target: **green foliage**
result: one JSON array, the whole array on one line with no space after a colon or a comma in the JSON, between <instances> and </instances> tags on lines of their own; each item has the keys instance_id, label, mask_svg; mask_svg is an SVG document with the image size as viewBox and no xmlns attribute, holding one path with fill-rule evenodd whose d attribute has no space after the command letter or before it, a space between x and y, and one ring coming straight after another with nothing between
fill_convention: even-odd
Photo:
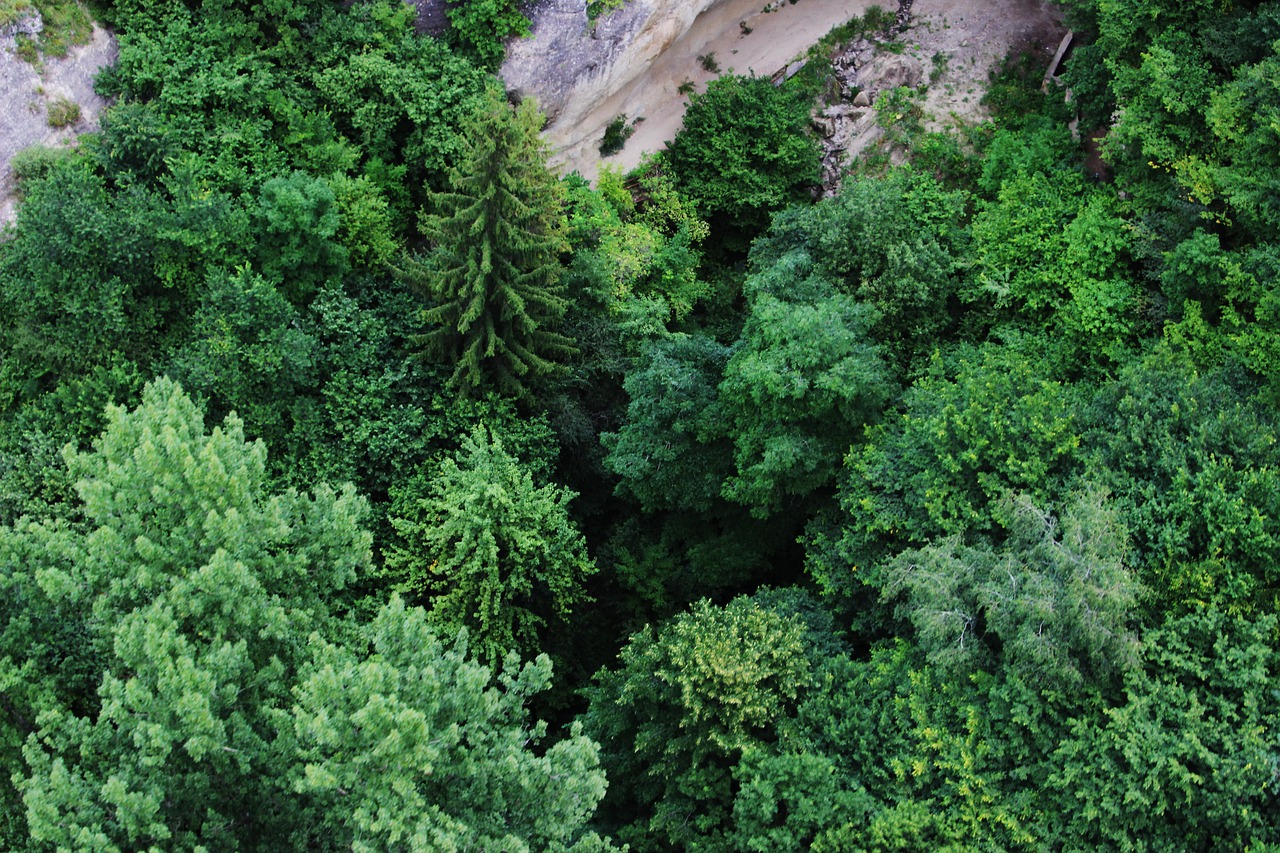
<instances>
[{"instance_id":1,"label":"green foliage","mask_svg":"<svg viewBox=\"0 0 1280 853\"><path fill-rule=\"evenodd\" d=\"M620 655L620 669L597 673L596 684L587 691L592 706L583 720L587 732L601 742L603 763L612 783L602 808L623 826L618 835L640 850L696 846L724 847L731 822L733 791L732 767L751 749L768 747L803 688L808 670L801 625L747 598L737 598L721 609L704 600L656 631L649 627L633 636Z\"/></svg>"},{"instance_id":2,"label":"green foliage","mask_svg":"<svg viewBox=\"0 0 1280 853\"><path fill-rule=\"evenodd\" d=\"M79 104L64 97L59 97L50 102L47 107L47 124L52 128L59 129L68 127L79 122L81 117L81 109Z\"/></svg>"},{"instance_id":3,"label":"green foliage","mask_svg":"<svg viewBox=\"0 0 1280 853\"><path fill-rule=\"evenodd\" d=\"M0 241L0 841L4 849L609 849L588 827L593 811L641 850L1269 849L1278 843L1275 610L1280 597L1280 489L1275 464L1280 367L1276 119L1280 6L1270 2L1069 0L1071 101L1040 89L1043 61L1030 51L1007 62L988 89L993 122L956 133L923 131L916 92L888 90L878 103L907 167L871 162L833 198L808 205L818 158L807 132L813 97L831 82L826 50L894 19L878 8L824 38L804 72L781 88L740 76L713 82L669 150L629 175L553 179L533 108L509 109L486 72L526 21L510 0L453 3L451 42L416 35L412 6L398 1L117 0L110 8L121 58L96 84L115 104L76 150L18 157L19 218ZM605 744L532 722L527 703L581 719ZM828 595L763 589L807 573ZM51 37L18 48L35 61L65 25L47 17ZM386 605L395 588L428 607Z\"/></svg>"},{"instance_id":4,"label":"green foliage","mask_svg":"<svg viewBox=\"0 0 1280 853\"><path fill-rule=\"evenodd\" d=\"M25 194L27 188L47 175L61 162L75 156L72 149L47 147L42 145L33 145L16 152L10 160L9 166L20 197Z\"/></svg>"},{"instance_id":5,"label":"green foliage","mask_svg":"<svg viewBox=\"0 0 1280 853\"><path fill-rule=\"evenodd\" d=\"M972 301L993 298L998 305L1014 301L1021 313L1033 317L1041 317L1066 301L1065 284L1055 261L1064 257L1067 245L1064 227L1078 211L1083 187L1079 174L1067 172L1058 177L1044 171L1035 171L1003 182L995 202L984 206L975 217L972 230L975 243L975 254L981 264L972 282L982 289L965 294Z\"/></svg>"},{"instance_id":6,"label":"green foliage","mask_svg":"<svg viewBox=\"0 0 1280 853\"><path fill-rule=\"evenodd\" d=\"M1143 326L1141 316L1147 297L1138 287L1132 269L1132 229L1125 218L1125 206L1107 191L1086 192L1077 172L1056 178L1045 166L1052 147L1041 152L998 150L994 153L1023 163L993 161L982 179L993 181L1004 169L1034 168L1003 180L995 201L985 204L974 219L972 230L977 257L976 272L964 295L969 301L993 304L998 309L1016 308L1018 316L1043 324L1066 345L1065 360L1077 366L1093 364L1110 366L1125 361L1136 336Z\"/></svg>"},{"instance_id":7,"label":"green foliage","mask_svg":"<svg viewBox=\"0 0 1280 853\"><path fill-rule=\"evenodd\" d=\"M315 372L320 355L318 341L301 328L301 315L276 286L244 267L233 274L217 273L206 283L206 290L193 319L189 342L178 350L169 366L172 374L189 390L209 400L215 413L238 412L254 435L279 448L293 425L288 402L296 399L316 384Z\"/></svg>"},{"instance_id":8,"label":"green foliage","mask_svg":"<svg viewBox=\"0 0 1280 853\"><path fill-rule=\"evenodd\" d=\"M88 369L84 374L64 377L48 392L21 406L6 419L0 433L0 524L12 524L25 515L35 518L70 518L78 515L73 478L62 460L62 450L70 442L80 449L87 449L106 424L103 412L109 404L118 405L136 396L144 381L136 365L123 361Z\"/></svg>"},{"instance_id":9,"label":"green foliage","mask_svg":"<svg viewBox=\"0 0 1280 853\"><path fill-rule=\"evenodd\" d=\"M367 177L353 178L337 173L328 182L334 194L338 218L337 240L354 266L381 270L391 259L398 249L390 205L375 183ZM330 249L331 253L338 257L342 253Z\"/></svg>"},{"instance_id":10,"label":"green foliage","mask_svg":"<svg viewBox=\"0 0 1280 853\"><path fill-rule=\"evenodd\" d=\"M170 159L178 153L178 146L166 121L154 104L134 102L117 103L101 116L98 135L87 140L89 153L115 181L122 183L138 180L146 182L155 181L168 171Z\"/></svg>"},{"instance_id":11,"label":"green foliage","mask_svg":"<svg viewBox=\"0 0 1280 853\"><path fill-rule=\"evenodd\" d=\"M404 541L387 554L388 567L403 577L403 588L429 600L431 619L451 635L466 626L478 656L492 666L513 650L527 657L545 646L549 633L565 625L574 607L587 601L581 582L595 571L582 538L568 516L568 503L575 495L553 485L535 486L531 474L506 452L501 441L482 427L463 440L458 459L445 461L428 494L408 516L391 519Z\"/></svg>"},{"instance_id":12,"label":"green foliage","mask_svg":"<svg viewBox=\"0 0 1280 853\"><path fill-rule=\"evenodd\" d=\"M286 177L273 178L263 184L253 222L257 237L257 262L264 275L281 286L294 302L305 302L324 282L342 277L348 267L348 253L335 239L340 223L334 192L327 182L296 172Z\"/></svg>"},{"instance_id":13,"label":"green foliage","mask_svg":"<svg viewBox=\"0 0 1280 853\"><path fill-rule=\"evenodd\" d=\"M464 52L475 56L481 66L495 71L505 54L505 41L512 36L526 37L531 33L530 22L521 11L519 3L514 0L458 0L445 6L451 24L450 37Z\"/></svg>"},{"instance_id":14,"label":"green foliage","mask_svg":"<svg viewBox=\"0 0 1280 853\"><path fill-rule=\"evenodd\" d=\"M450 848L482 838L508 849L608 846L584 827L605 789L594 745L576 731L547 750L530 750L547 730L529 723L523 704L550 681L547 657L521 667L513 656L494 686L491 671L468 658L465 638L450 649L433 635L424 612L394 601L360 631L335 619L336 594L369 565L370 536L359 526L366 504L351 488L268 494L264 446L246 443L238 419L206 433L198 407L169 379L150 383L137 410L109 409L106 429L92 451L65 453L82 505L84 525L28 521L0 531L0 586L5 590L0 671L6 694L0 744L10 768L17 738L29 732L18 782L34 842L67 848L136 849L152 846L270 849Z\"/></svg>"},{"instance_id":15,"label":"green foliage","mask_svg":"<svg viewBox=\"0 0 1280 853\"><path fill-rule=\"evenodd\" d=\"M1040 174L1051 176L1063 169L1069 161L1072 145L1070 131L1049 116L1033 115L1019 129L997 128L985 146L981 173L976 182L985 193L995 195L1006 181L1013 181L1019 177Z\"/></svg>"},{"instance_id":16,"label":"green foliage","mask_svg":"<svg viewBox=\"0 0 1280 853\"><path fill-rule=\"evenodd\" d=\"M277 735L269 711L285 702L291 673L307 652L306 633L329 628L327 598L368 562L369 537L358 525L365 503L350 490L266 495L264 448L244 442L241 425L233 419L206 435L201 414L175 384L163 379L148 386L138 410L113 409L93 453L66 453L88 524L83 531L52 524L19 527L17 541L46 554L28 567L47 597L91 612L90 636L101 660L100 711L90 715L71 706L46 710L24 751L31 772L21 785L33 838L52 845L136 847L157 844L284 843L295 809L283 806L264 814L254 805L282 796Z\"/></svg>"},{"instance_id":17,"label":"green foliage","mask_svg":"<svg viewBox=\"0 0 1280 853\"><path fill-rule=\"evenodd\" d=\"M965 680L949 678L925 664L911 645L900 642L875 648L864 662L841 656L825 658L814 677L814 685L798 709L791 736L810 754L826 756L832 764L846 808L836 810L813 842L814 850L908 851L922 849L1018 849L1032 842L1015 803L1005 792L1006 768L1001 766L999 748L1007 734L988 715L981 696Z\"/></svg>"},{"instance_id":18,"label":"green foliage","mask_svg":"<svg viewBox=\"0 0 1280 853\"><path fill-rule=\"evenodd\" d=\"M830 757L806 752L789 752L777 755L767 750L745 750L734 772L739 788L734 800L733 829L727 836L727 849L763 853L778 850L824 849L824 843L830 844L841 828L862 825L869 808L862 790L845 788L846 779L839 775ZM852 848L847 840L841 838L836 844Z\"/></svg>"},{"instance_id":19,"label":"green foliage","mask_svg":"<svg viewBox=\"0 0 1280 853\"><path fill-rule=\"evenodd\" d=\"M859 580L879 586L876 566L895 546L922 545L939 536L993 532L1006 521L998 503L1010 492L1024 492L1041 505L1058 489L1076 464L1080 442L1076 397L1070 389L1039 374L1030 357L1017 348L989 346L979 350L961 349L955 360L936 358L929 371L904 394L902 415L875 428L865 444L849 455L840 500L848 521L839 534L841 559L833 564L815 563L811 568L829 589L844 590Z\"/></svg>"},{"instance_id":20,"label":"green foliage","mask_svg":"<svg viewBox=\"0 0 1280 853\"><path fill-rule=\"evenodd\" d=\"M164 325L184 308L182 297L166 290L156 273L157 260L165 255L166 232L173 221L155 195L139 188L127 193L111 193L105 181L78 156L51 166L45 179L31 187L20 209L17 232L0 253L0 336L5 344L7 368L26 382L37 382L46 376L71 374L87 366L109 362L115 352L141 363L160 345Z\"/></svg>"},{"instance_id":21,"label":"green foliage","mask_svg":"<svg viewBox=\"0 0 1280 853\"><path fill-rule=\"evenodd\" d=\"M379 613L367 630L368 653L321 641L295 692L291 723L299 760L292 772L292 788L313 803L315 822L306 828L308 844L330 849L378 850L382 849L430 850L459 849L471 845L507 850L552 849L577 841L607 787L598 764L597 747L575 728L570 736L537 753L529 749L545 736L545 724L530 725L524 703L550 683L551 665L545 655L520 667L513 656L496 680L490 670L468 658L465 638L450 648L439 640L422 609L406 609L397 597Z\"/></svg>"},{"instance_id":22,"label":"green foliage","mask_svg":"<svg viewBox=\"0 0 1280 853\"><path fill-rule=\"evenodd\" d=\"M1274 616L1255 620L1234 619L1218 610L1205 609L1174 619L1144 635L1146 666L1126 675L1124 701L1100 714L1071 721L1072 735L1052 755L1055 769L1046 782L1053 799L1045 808L1055 816L1046 829L1057 839L1116 848L1194 847L1247 849L1275 844L1280 828L1274 809L1276 773L1274 746L1278 710L1275 686Z\"/></svg>"},{"instance_id":23,"label":"green foliage","mask_svg":"<svg viewBox=\"0 0 1280 853\"><path fill-rule=\"evenodd\" d=\"M574 353L571 341L554 328L567 309L560 282L561 270L557 255L563 246L565 224L560 207L560 187L545 166L543 145L539 138L540 116L531 100L514 110L494 96L468 127L466 153L451 174L451 191L433 196L432 210L421 226L433 247L430 257L408 262L403 276L430 301L421 318L429 329L416 340L432 356L453 365L449 386L467 395L490 383L504 394L527 398L537 382L556 371L555 360Z\"/></svg>"},{"instance_id":24,"label":"green foliage","mask_svg":"<svg viewBox=\"0 0 1280 853\"><path fill-rule=\"evenodd\" d=\"M768 79L730 75L711 81L703 94L692 94L682 128L668 146L666 155L679 186L704 217L724 217L733 227L758 230L766 223L768 214L801 197L819 178L819 152L808 131L808 104L785 89L775 88Z\"/></svg>"},{"instance_id":25,"label":"green foliage","mask_svg":"<svg viewBox=\"0 0 1280 853\"><path fill-rule=\"evenodd\" d=\"M886 132L886 136L893 144L910 146L923 130L922 121L924 116L923 109L917 101L921 92L906 86L899 86L881 91L872 107L876 110L876 124Z\"/></svg>"},{"instance_id":26,"label":"green foliage","mask_svg":"<svg viewBox=\"0 0 1280 853\"><path fill-rule=\"evenodd\" d=\"M627 140L634 132L634 126L627 125L627 118L625 114L620 114L607 125L599 147L599 152L602 157L606 157L621 151Z\"/></svg>"},{"instance_id":27,"label":"green foliage","mask_svg":"<svg viewBox=\"0 0 1280 853\"><path fill-rule=\"evenodd\" d=\"M719 495L731 466L730 448L720 439L721 426L716 419L717 388L729 356L726 348L704 336L676 335L654 343L644 355L644 368L629 375L624 386L630 398L626 419L618 432L602 435L602 442L609 453L604 464L620 478L618 492L631 495L649 512L661 509L708 510Z\"/></svg>"},{"instance_id":28,"label":"green foliage","mask_svg":"<svg viewBox=\"0 0 1280 853\"><path fill-rule=\"evenodd\" d=\"M1089 409L1086 443L1090 449L1090 472L1113 491L1134 537L1136 564L1151 594L1155 612L1180 613L1209 604L1231 613L1272 613L1280 585L1275 569L1280 539L1275 502L1277 472L1273 455L1278 433L1275 411L1251 398L1252 383L1230 366L1203 373L1167 350L1134 365L1100 393Z\"/></svg>"},{"instance_id":29,"label":"green foliage","mask_svg":"<svg viewBox=\"0 0 1280 853\"><path fill-rule=\"evenodd\" d=\"M433 39L406 39L408 27L380 36L388 42L382 50L370 50L350 40L379 38L381 27L362 34L343 21L335 21L330 39L332 45L319 56L310 77L325 108L331 111L334 127L364 153L367 175L387 198L406 232L412 220L413 207L396 199L409 186L414 196L424 181L432 188L441 188L451 166L458 163L463 150L462 124L485 103L483 74Z\"/></svg>"},{"instance_id":30,"label":"green foliage","mask_svg":"<svg viewBox=\"0 0 1280 853\"><path fill-rule=\"evenodd\" d=\"M5 0L0 6L0 26L12 24L36 9L32 0Z\"/></svg>"},{"instance_id":31,"label":"green foliage","mask_svg":"<svg viewBox=\"0 0 1280 853\"><path fill-rule=\"evenodd\" d=\"M38 12L43 26L36 39L26 42L30 47L30 57L27 61L37 62L41 56L64 57L70 47L88 42L92 33L92 24L88 9L80 0L3 0L0 4L0 26L7 25Z\"/></svg>"},{"instance_id":32,"label":"green foliage","mask_svg":"<svg viewBox=\"0 0 1280 853\"><path fill-rule=\"evenodd\" d=\"M587 7L587 15L589 21L594 21L601 17L606 16L615 10L625 5L626 0L588 0Z\"/></svg>"},{"instance_id":33,"label":"green foliage","mask_svg":"<svg viewBox=\"0 0 1280 853\"><path fill-rule=\"evenodd\" d=\"M837 46L863 38L870 38L878 31L886 30L895 23L896 15L877 4L872 4L860 15L853 15L848 21L833 28L809 50L811 56L828 53Z\"/></svg>"},{"instance_id":34,"label":"green foliage","mask_svg":"<svg viewBox=\"0 0 1280 853\"><path fill-rule=\"evenodd\" d=\"M838 292L813 272L813 265L803 252L795 252L782 258L766 272L748 280L746 289L752 306L741 336L725 366L719 390L719 424L734 441L737 473L724 484L723 496L746 505L761 517L777 509L786 497L802 497L830 483L845 452L866 423L873 421L895 390L877 348L870 340L870 329L878 318L874 309Z\"/></svg>"},{"instance_id":35,"label":"green foliage","mask_svg":"<svg viewBox=\"0 0 1280 853\"><path fill-rule=\"evenodd\" d=\"M605 166L597 178L598 192L566 180L569 199L568 236L575 249L574 262L566 277L575 282L578 301L591 300L595 309L604 313L631 347L641 345L661 328L686 319L700 299L707 295L711 286L697 275L702 256L699 247L708 235L708 227L672 187L671 179L656 169L647 170L635 179L643 203L636 205L620 174Z\"/></svg>"},{"instance_id":36,"label":"green foliage","mask_svg":"<svg viewBox=\"0 0 1280 853\"><path fill-rule=\"evenodd\" d=\"M818 278L828 279L839 289L880 312L869 333L899 377L917 371L952 324L948 303L957 290L957 275L966 245L962 224L968 195L946 190L932 177L904 167L881 177L845 181L838 196L808 208L795 207L777 216L769 232L754 244L750 263L762 278L778 278L778 273L769 269L796 247L802 247L812 260Z\"/></svg>"},{"instance_id":37,"label":"green foliage","mask_svg":"<svg viewBox=\"0 0 1280 853\"><path fill-rule=\"evenodd\" d=\"M975 667L1008 666L1011 676L1068 691L1132 668L1137 663L1137 642L1127 629L1137 598L1137 586L1124 563L1127 542L1114 511L1098 493L1080 495L1059 520L1035 507L1023 496L1009 498L1010 536L1000 549L963 546L956 537L920 550L904 552L895 558L885 595L903 594L900 609L915 625L921 646L936 669L961 675Z\"/></svg>"},{"instance_id":38,"label":"green foliage","mask_svg":"<svg viewBox=\"0 0 1280 853\"><path fill-rule=\"evenodd\" d=\"M313 1L242 6L211 3L194 12L180 3L119 4L116 23L124 32L118 64L99 86L124 102L111 110L137 111L142 101L163 128L167 145L198 178L233 193L254 192L262 182L298 171L330 180L335 172L369 178L389 202L399 237L411 232L412 214L425 181L438 188L448 165L457 158L459 123L472 112L485 85L483 72L452 53L444 43L412 34L412 9L381 2L338 7Z\"/></svg>"},{"instance_id":39,"label":"green foliage","mask_svg":"<svg viewBox=\"0 0 1280 853\"><path fill-rule=\"evenodd\" d=\"M1016 130L1027 128L1033 131L1045 119L1063 128L1075 117L1074 111L1065 101L1061 92L1053 86L1042 88L1045 69L1044 52L1032 50L1021 50L1006 57L998 69L993 69L982 101L994 114L999 125ZM1073 41L1073 68L1080 64L1078 58L1088 52L1088 47L1082 43L1088 38L1078 34ZM1101 120L1081 124L1082 129L1096 127L1106 122Z\"/></svg>"}]
</instances>

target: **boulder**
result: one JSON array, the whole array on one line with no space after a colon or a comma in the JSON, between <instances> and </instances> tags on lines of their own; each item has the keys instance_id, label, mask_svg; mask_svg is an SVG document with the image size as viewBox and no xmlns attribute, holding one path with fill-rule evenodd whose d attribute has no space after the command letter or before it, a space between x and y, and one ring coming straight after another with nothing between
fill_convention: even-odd
<instances>
[{"instance_id":1,"label":"boulder","mask_svg":"<svg viewBox=\"0 0 1280 853\"><path fill-rule=\"evenodd\" d=\"M905 86L911 88L918 86L924 78L924 70L921 62L910 56L889 53L878 56L859 73L863 79L876 81L875 86L878 91Z\"/></svg>"}]
</instances>

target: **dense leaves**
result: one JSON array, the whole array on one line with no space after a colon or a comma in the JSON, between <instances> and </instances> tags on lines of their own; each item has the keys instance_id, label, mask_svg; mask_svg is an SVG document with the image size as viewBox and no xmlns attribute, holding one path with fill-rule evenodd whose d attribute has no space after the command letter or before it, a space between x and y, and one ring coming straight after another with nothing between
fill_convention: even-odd
<instances>
[{"instance_id":1,"label":"dense leaves","mask_svg":"<svg viewBox=\"0 0 1280 853\"><path fill-rule=\"evenodd\" d=\"M1274 849L1280 842L1280 700L1275 609L1280 600L1280 319L1276 131L1280 3L1068 0L1077 43L1064 68L1071 95L1047 85L1034 56L1010 57L989 86L991 120L953 132L893 129L820 201L811 100L842 91L820 54L788 83L728 75L694 98L677 138L630 173L554 177L531 99L514 108L488 73L527 19L507 0L448 3L452 27L440 40L415 33L413 6L397 1L119 0L109 6L121 57L96 83L115 103L77 147L16 157L17 219L0 237L0 841L3 849L609 850L810 851ZM902 88L878 96L887 117L921 109Z\"/></svg>"},{"instance_id":2,"label":"dense leaves","mask_svg":"<svg viewBox=\"0 0 1280 853\"><path fill-rule=\"evenodd\" d=\"M433 196L430 215L422 225L433 253L426 259L408 264L403 276L429 300L421 318L428 329L417 339L429 354L453 365L449 386L467 395L489 383L508 396L527 397L536 383L556 369L555 359L574 353L571 341L555 328L566 310L558 258L565 232L558 185L544 164L544 149L537 135L541 119L530 100L515 110L492 96L483 112L466 128L467 147L450 176L450 191Z\"/></svg>"},{"instance_id":3,"label":"dense leaves","mask_svg":"<svg viewBox=\"0 0 1280 853\"><path fill-rule=\"evenodd\" d=\"M528 655L545 646L550 631L564 626L576 605L584 603L583 580L595 571L582 538L569 517L568 504L574 495L553 485L535 486L531 474L505 450L502 442L481 427L463 441L457 459L446 459L432 483L430 494L414 503L410 517L393 517L392 523L405 542L388 553L388 568L404 577L403 588L429 600L432 619L451 635L466 626L479 657L490 663L501 661L510 650Z\"/></svg>"},{"instance_id":4,"label":"dense leaves","mask_svg":"<svg viewBox=\"0 0 1280 853\"><path fill-rule=\"evenodd\" d=\"M816 145L808 134L808 105L792 93L774 87L768 79L728 75L712 81L704 93L692 95L682 128L668 147L668 158L681 186L702 215L722 217L738 227L757 227L767 220L767 214L800 197L801 193L818 179L819 158Z\"/></svg>"}]
</instances>

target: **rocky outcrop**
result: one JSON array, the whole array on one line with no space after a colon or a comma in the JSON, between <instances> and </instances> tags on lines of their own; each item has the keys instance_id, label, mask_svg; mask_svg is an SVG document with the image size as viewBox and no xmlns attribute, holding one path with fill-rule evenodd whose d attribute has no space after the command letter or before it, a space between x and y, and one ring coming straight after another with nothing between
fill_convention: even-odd
<instances>
[{"instance_id":1,"label":"rocky outcrop","mask_svg":"<svg viewBox=\"0 0 1280 853\"><path fill-rule=\"evenodd\" d=\"M59 146L72 144L78 133L95 131L98 117L107 103L93 91L93 81L102 67L111 65L117 57L116 41L110 33L95 24L89 43L71 47L65 57L42 57L41 70L19 57L12 48L3 44L5 33L11 41L17 33L13 30L0 31L0 226L14 218L16 213L10 161L15 153L31 145ZM54 102L64 99L80 106L80 120L67 127L51 127L48 121L48 109ZM22 32L29 37L40 32L29 18Z\"/></svg>"},{"instance_id":2,"label":"rocky outcrop","mask_svg":"<svg viewBox=\"0 0 1280 853\"><path fill-rule=\"evenodd\" d=\"M416 14L415 26L418 33L433 36L442 36L449 26L449 21L447 17L445 0L405 0L415 8Z\"/></svg>"},{"instance_id":3,"label":"rocky outcrop","mask_svg":"<svg viewBox=\"0 0 1280 853\"><path fill-rule=\"evenodd\" d=\"M587 21L586 0L541 0L527 10L533 25L531 37L511 42L501 73L509 89L521 96L534 96L552 124L562 128L572 128L600 104L643 73L650 63L687 32L699 15L725 0L633 0L593 22Z\"/></svg>"},{"instance_id":4,"label":"rocky outcrop","mask_svg":"<svg viewBox=\"0 0 1280 853\"><path fill-rule=\"evenodd\" d=\"M9 50L15 50L18 36L23 36L29 38L36 38L43 30L43 19L39 11L33 10L25 13L10 23L0 27L0 49Z\"/></svg>"}]
</instances>

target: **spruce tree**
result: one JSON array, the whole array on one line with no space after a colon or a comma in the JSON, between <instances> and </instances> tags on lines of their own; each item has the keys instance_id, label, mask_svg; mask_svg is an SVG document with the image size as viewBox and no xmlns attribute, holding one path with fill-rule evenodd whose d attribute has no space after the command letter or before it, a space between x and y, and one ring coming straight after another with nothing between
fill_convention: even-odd
<instances>
[{"instance_id":1,"label":"spruce tree","mask_svg":"<svg viewBox=\"0 0 1280 853\"><path fill-rule=\"evenodd\" d=\"M582 581L596 571L583 537L570 518L569 504L576 494L552 484L536 486L530 472L506 450L501 440L482 425L463 441L456 458L445 460L429 494L411 517L393 517L391 522L405 542L388 547L387 566L404 577L403 589L411 595L429 597L432 620L447 636L467 627L473 653L485 663L496 667L513 649L526 658L547 647L551 633L567 627L573 608L589 601Z\"/></svg>"},{"instance_id":2,"label":"spruce tree","mask_svg":"<svg viewBox=\"0 0 1280 853\"><path fill-rule=\"evenodd\" d=\"M538 135L542 117L528 100L515 110L492 93L488 104L468 123L459 164L449 172L450 190L432 195L431 212L420 226L431 247L425 260L410 260L402 276L430 300L422 315L428 330L415 338L425 356L446 361L455 366L448 384L466 395L490 383L503 394L527 399L532 385L556 370L555 360L575 353L571 340L556 329L568 306L561 283L558 255L565 243L565 221L560 186L545 164L545 148Z\"/></svg>"}]
</instances>

